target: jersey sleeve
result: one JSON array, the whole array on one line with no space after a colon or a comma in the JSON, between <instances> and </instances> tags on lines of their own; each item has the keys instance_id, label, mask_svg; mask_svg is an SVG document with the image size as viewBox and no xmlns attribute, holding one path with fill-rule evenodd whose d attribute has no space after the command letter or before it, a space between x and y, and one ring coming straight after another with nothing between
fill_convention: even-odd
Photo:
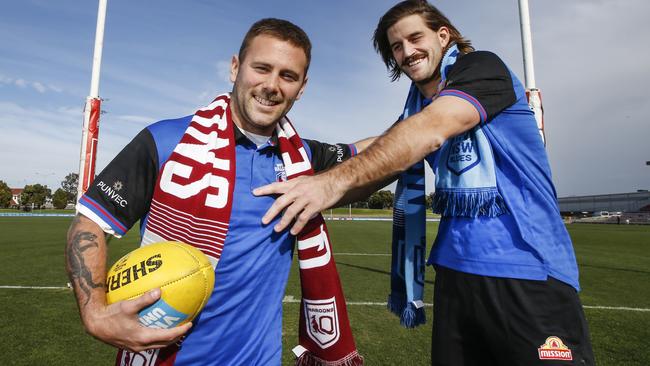
<instances>
[{"instance_id":1,"label":"jersey sleeve","mask_svg":"<svg viewBox=\"0 0 650 366\"><path fill-rule=\"evenodd\" d=\"M304 139L311 151L311 160L312 166L315 172L318 172L329 169L335 165L340 163L357 154L356 147L352 144L343 144L345 143L331 144L325 143L313 140Z\"/></svg>"},{"instance_id":2,"label":"jersey sleeve","mask_svg":"<svg viewBox=\"0 0 650 366\"><path fill-rule=\"evenodd\" d=\"M493 53L485 51L476 51L461 56L452 67L447 76L447 84L439 95L444 97L449 95L459 97L468 101L476 108L480 116L481 123L488 122L496 115L516 102L516 96L510 71L501 59Z\"/></svg>"},{"instance_id":3,"label":"jersey sleeve","mask_svg":"<svg viewBox=\"0 0 650 366\"><path fill-rule=\"evenodd\" d=\"M152 198L158 171L158 155L154 140L148 129L144 129L118 154L94 180L87 191L79 200L77 207L78 212L89 218L101 227L104 231L117 237L121 237L139 220L146 214Z\"/></svg>"}]
</instances>

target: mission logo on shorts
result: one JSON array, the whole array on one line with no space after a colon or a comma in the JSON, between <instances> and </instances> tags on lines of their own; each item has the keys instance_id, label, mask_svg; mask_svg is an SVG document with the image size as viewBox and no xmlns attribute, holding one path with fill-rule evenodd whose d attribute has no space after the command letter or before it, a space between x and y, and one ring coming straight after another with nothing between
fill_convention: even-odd
<instances>
[{"instance_id":1,"label":"mission logo on shorts","mask_svg":"<svg viewBox=\"0 0 650 366\"><path fill-rule=\"evenodd\" d=\"M546 339L545 343L541 345L538 349L539 359L544 360L572 360L572 353L570 349L565 345L559 337L551 336Z\"/></svg>"}]
</instances>

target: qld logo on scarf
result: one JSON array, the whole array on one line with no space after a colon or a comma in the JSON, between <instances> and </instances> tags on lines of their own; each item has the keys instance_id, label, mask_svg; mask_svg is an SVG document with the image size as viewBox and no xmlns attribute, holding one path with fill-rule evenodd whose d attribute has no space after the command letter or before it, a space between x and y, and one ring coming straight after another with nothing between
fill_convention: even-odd
<instances>
[{"instance_id":1,"label":"qld logo on scarf","mask_svg":"<svg viewBox=\"0 0 650 366\"><path fill-rule=\"evenodd\" d=\"M337 309L335 300L335 296L331 298L322 300L312 300L304 298L303 300L305 317L306 321L307 334L320 348L325 349L331 346L337 342L340 335Z\"/></svg>"},{"instance_id":2,"label":"qld logo on scarf","mask_svg":"<svg viewBox=\"0 0 650 366\"><path fill-rule=\"evenodd\" d=\"M454 138L450 142L450 144L447 161L447 168L456 175L460 175L469 170L480 163L481 159L474 130L470 130Z\"/></svg>"}]
</instances>

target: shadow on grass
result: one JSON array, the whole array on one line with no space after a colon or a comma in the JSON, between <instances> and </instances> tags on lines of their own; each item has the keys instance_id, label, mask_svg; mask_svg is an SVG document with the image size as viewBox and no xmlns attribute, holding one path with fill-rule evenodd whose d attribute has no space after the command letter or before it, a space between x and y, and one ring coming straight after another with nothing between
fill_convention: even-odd
<instances>
[{"instance_id":1,"label":"shadow on grass","mask_svg":"<svg viewBox=\"0 0 650 366\"><path fill-rule=\"evenodd\" d=\"M637 273L650 274L650 271L647 271L635 269L631 269L614 267L598 265L586 264L579 264L579 267L584 267L602 269L615 271ZM368 267L351 264L337 260L336 264L363 270L376 273L385 275L390 276L390 272L376 269ZM433 284L436 282L433 280L425 280L425 283Z\"/></svg>"},{"instance_id":2,"label":"shadow on grass","mask_svg":"<svg viewBox=\"0 0 650 366\"><path fill-rule=\"evenodd\" d=\"M337 260L336 263L337 266L341 265L344 266L350 267L367 271L385 275L390 276L390 272L386 271L378 270L373 268L351 264L343 262ZM425 280L425 283L429 284L433 284L436 282L433 280Z\"/></svg>"},{"instance_id":3,"label":"shadow on grass","mask_svg":"<svg viewBox=\"0 0 650 366\"><path fill-rule=\"evenodd\" d=\"M601 265L583 264L579 264L579 267L584 267L602 269L610 270L614 271L627 272L635 273L650 274L650 271L644 270L634 269L622 268L606 266Z\"/></svg>"}]
</instances>

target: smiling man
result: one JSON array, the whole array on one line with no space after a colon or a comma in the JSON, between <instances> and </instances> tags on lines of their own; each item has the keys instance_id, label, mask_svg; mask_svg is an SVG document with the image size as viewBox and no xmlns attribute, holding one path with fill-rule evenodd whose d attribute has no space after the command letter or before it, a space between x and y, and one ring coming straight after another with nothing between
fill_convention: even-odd
<instances>
[{"instance_id":1,"label":"smiling man","mask_svg":"<svg viewBox=\"0 0 650 366\"><path fill-rule=\"evenodd\" d=\"M294 243L297 238L303 300L300 315L299 345L293 350L304 365L361 365L363 359L357 354L350 330L342 291L322 216L315 216L309 227L296 236L286 231L275 233L272 225L260 225L261 218L274 201L272 197L255 197L250 190L262 185L324 170L360 151L369 141L332 145L300 138L286 116L305 89L312 45L303 30L288 21L264 18L253 25L244 38L238 56L233 56L231 66L232 92L219 95L207 106L186 117L162 121L149 126L133 139L97 177L88 192L79 200L77 216L69 229L66 253L67 269L76 294L83 323L91 335L120 349L117 365L280 365L282 340L282 301L292 260ZM105 234L121 237L137 222L141 221L141 245L170 240L182 241L195 246L206 254L215 268L215 288L207 304L194 323L170 329L149 329L138 324L138 310L159 300L161 291L155 290L136 299L106 306L104 288L107 252ZM337 324L326 329L314 327L307 317L323 324ZM102 187L111 187L110 194Z\"/></svg>"},{"instance_id":2,"label":"smiling man","mask_svg":"<svg viewBox=\"0 0 650 366\"><path fill-rule=\"evenodd\" d=\"M547 156L522 84L497 55L484 51L476 51L443 14L424 0L408 0L395 5L380 20L374 35L374 44L395 81L404 74L413 82L400 120L361 154L322 174L259 188L255 194L282 194L263 218L263 224L284 212L275 229L281 231L292 224L292 232L298 232L313 214L350 198L359 190L401 173L397 188L394 227L405 233L396 245L405 245L406 250L393 253L413 253L423 249L421 225L424 218L411 213L423 212L423 158L427 161L437 175L433 207L442 217L428 263L436 268L432 349L432 365L532 365L559 364L594 365L594 360L587 325L578 295L578 270L571 240L561 220ZM395 294L400 301L391 301L391 309L408 308L402 320L408 327L423 322L422 301L411 294ZM407 273L420 271L425 265L411 254L412 256ZM423 277L411 276L412 293Z\"/></svg>"}]
</instances>

